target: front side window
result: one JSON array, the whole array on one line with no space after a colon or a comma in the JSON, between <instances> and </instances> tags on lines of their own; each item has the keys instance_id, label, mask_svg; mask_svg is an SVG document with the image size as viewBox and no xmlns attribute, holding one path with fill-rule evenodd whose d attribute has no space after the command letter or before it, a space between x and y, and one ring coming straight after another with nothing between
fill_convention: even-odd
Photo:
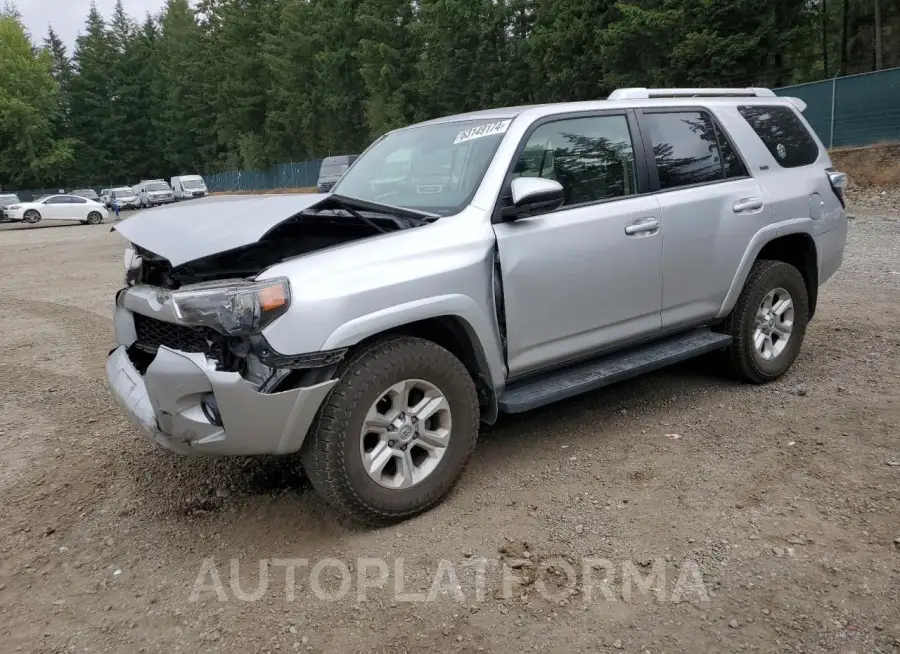
<instances>
[{"instance_id":1,"label":"front side window","mask_svg":"<svg viewBox=\"0 0 900 654\"><path fill-rule=\"evenodd\" d=\"M698 111L678 111L680 112L645 113L641 119L642 129L646 127L653 149L661 189L670 189L685 186L719 181L726 178L719 150L717 131L708 115Z\"/></svg>"},{"instance_id":2,"label":"front side window","mask_svg":"<svg viewBox=\"0 0 900 654\"><path fill-rule=\"evenodd\" d=\"M790 107L777 106L749 105L737 107L739 112L760 138L779 165L786 168L797 167L812 164L819 158L819 147L800 119Z\"/></svg>"},{"instance_id":3,"label":"front side window","mask_svg":"<svg viewBox=\"0 0 900 654\"><path fill-rule=\"evenodd\" d=\"M87 202L88 201L84 198L75 196L72 196L68 198L68 202L75 204L83 204Z\"/></svg>"},{"instance_id":4,"label":"front side window","mask_svg":"<svg viewBox=\"0 0 900 654\"><path fill-rule=\"evenodd\" d=\"M512 119L486 120L482 119L429 124L398 130L387 135L370 147L344 175L333 189L334 193L367 201L447 215L459 212L472 198Z\"/></svg>"},{"instance_id":5,"label":"front side window","mask_svg":"<svg viewBox=\"0 0 900 654\"><path fill-rule=\"evenodd\" d=\"M549 122L538 127L528 139L524 149L513 170L513 177L527 176L542 177L558 181L564 188L564 206L607 200L637 193L634 151L626 117L620 115L577 118Z\"/></svg>"},{"instance_id":6,"label":"front side window","mask_svg":"<svg viewBox=\"0 0 900 654\"><path fill-rule=\"evenodd\" d=\"M43 200L43 204L66 204L70 201L67 196L53 196Z\"/></svg>"}]
</instances>

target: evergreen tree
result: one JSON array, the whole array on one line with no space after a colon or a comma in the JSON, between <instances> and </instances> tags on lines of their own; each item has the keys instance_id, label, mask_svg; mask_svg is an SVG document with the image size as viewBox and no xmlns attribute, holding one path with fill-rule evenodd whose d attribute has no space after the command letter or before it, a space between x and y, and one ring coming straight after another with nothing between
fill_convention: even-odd
<instances>
[{"instance_id":1,"label":"evergreen tree","mask_svg":"<svg viewBox=\"0 0 900 654\"><path fill-rule=\"evenodd\" d=\"M115 47L105 22L97 8L92 2L87 20L85 33L77 37L74 58L75 73L70 86L71 131L76 141L74 178L73 183L79 185L94 184L107 185L117 172L118 164L115 158L115 146L108 131L114 124L110 103L115 57Z\"/></svg>"}]
</instances>

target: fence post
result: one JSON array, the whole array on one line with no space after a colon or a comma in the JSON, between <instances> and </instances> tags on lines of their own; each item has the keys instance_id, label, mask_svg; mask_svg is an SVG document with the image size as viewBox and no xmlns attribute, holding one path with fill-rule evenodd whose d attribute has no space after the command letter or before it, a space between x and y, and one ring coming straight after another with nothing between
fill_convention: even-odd
<instances>
[{"instance_id":1,"label":"fence post","mask_svg":"<svg viewBox=\"0 0 900 654\"><path fill-rule=\"evenodd\" d=\"M836 99L836 85L837 77L832 77L832 82L831 114L830 129L829 148L833 148L834 136L835 113Z\"/></svg>"}]
</instances>

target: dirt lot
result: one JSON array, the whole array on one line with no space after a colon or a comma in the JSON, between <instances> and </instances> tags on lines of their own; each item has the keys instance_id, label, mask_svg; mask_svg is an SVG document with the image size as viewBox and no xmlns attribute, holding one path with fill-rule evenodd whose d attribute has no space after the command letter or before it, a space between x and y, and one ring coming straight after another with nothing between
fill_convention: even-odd
<instances>
[{"instance_id":1,"label":"dirt lot","mask_svg":"<svg viewBox=\"0 0 900 654\"><path fill-rule=\"evenodd\" d=\"M741 386L716 377L704 360L626 383L485 429L477 454L457 488L438 509L395 528L369 531L337 521L307 488L294 459L200 459L171 456L142 439L113 405L105 386L104 359L112 343L110 311L122 274L122 240L103 226L0 227L0 644L3 652L191 652L195 651L440 652L663 652L900 652L900 482L900 378L900 193L852 198L853 223L843 269L824 289L800 359L786 379L766 387ZM380 569L359 557L382 559L388 578L381 590L363 587ZM291 585L287 565L274 559L299 559ZM502 570L519 580L504 589Z\"/></svg>"}]
</instances>

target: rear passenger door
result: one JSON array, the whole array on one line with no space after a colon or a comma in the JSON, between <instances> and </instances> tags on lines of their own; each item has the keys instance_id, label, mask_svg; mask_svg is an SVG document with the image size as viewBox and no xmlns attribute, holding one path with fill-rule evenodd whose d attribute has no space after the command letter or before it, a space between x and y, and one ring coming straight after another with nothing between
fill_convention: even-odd
<instances>
[{"instance_id":1,"label":"rear passenger door","mask_svg":"<svg viewBox=\"0 0 900 654\"><path fill-rule=\"evenodd\" d=\"M640 127L648 148L651 182L661 206L663 225L662 281L662 329L669 330L701 323L716 315L728 291L736 268L752 236L771 220L772 210L763 188L753 177L729 136L710 112L704 108L669 107L664 109L644 109L639 111Z\"/></svg>"}]
</instances>

